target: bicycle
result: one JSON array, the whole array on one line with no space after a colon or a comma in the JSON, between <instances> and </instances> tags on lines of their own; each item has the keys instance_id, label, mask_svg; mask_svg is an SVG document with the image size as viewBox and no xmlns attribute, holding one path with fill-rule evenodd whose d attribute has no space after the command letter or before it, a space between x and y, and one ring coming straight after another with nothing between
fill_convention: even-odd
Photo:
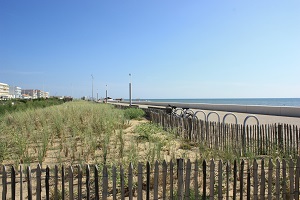
<instances>
[{"instance_id":1,"label":"bicycle","mask_svg":"<svg viewBox=\"0 0 300 200\"><path fill-rule=\"evenodd\" d=\"M187 107L181 108L177 108L176 106L172 105L169 104L166 108L166 110L167 114L172 115L177 117L188 118L192 118L190 119L196 118L197 120L197 116L195 116L194 112L188 108Z\"/></svg>"}]
</instances>

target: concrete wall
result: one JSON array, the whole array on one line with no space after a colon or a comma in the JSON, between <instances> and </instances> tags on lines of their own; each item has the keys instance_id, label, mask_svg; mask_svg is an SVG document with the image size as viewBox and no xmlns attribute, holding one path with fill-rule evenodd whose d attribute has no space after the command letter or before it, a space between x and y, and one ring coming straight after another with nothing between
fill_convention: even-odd
<instances>
[{"instance_id":1,"label":"concrete wall","mask_svg":"<svg viewBox=\"0 0 300 200\"><path fill-rule=\"evenodd\" d=\"M281 116L294 117L300 117L300 107L288 107L282 106L284 107L276 106L269 106L247 105L241 105L219 104L213 104L191 103L179 103L167 102L169 103L163 102L144 102L134 101L133 104L147 105L158 106L168 106L169 104L174 105L178 107L185 108L183 107L194 109L212 110L215 111L238 112L241 113L260 114L269 115Z\"/></svg>"}]
</instances>

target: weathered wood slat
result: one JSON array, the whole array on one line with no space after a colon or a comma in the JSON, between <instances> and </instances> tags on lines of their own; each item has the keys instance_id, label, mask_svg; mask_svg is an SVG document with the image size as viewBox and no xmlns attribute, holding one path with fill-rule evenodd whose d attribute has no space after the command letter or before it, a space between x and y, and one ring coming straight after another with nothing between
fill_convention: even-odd
<instances>
[{"instance_id":1,"label":"weathered wood slat","mask_svg":"<svg viewBox=\"0 0 300 200\"><path fill-rule=\"evenodd\" d=\"M188 160L186 164L186 171L185 186L185 195L184 193L185 199L189 199L190 195L190 184L191 168L191 163L189 159Z\"/></svg>"},{"instance_id":2,"label":"weathered wood slat","mask_svg":"<svg viewBox=\"0 0 300 200\"><path fill-rule=\"evenodd\" d=\"M129 200L132 200L133 198L133 168L132 163L130 163L128 169L128 187L129 195L128 193L129 197Z\"/></svg>"},{"instance_id":3,"label":"weathered wood slat","mask_svg":"<svg viewBox=\"0 0 300 200\"><path fill-rule=\"evenodd\" d=\"M214 198L214 190L215 174L215 167L214 160L211 160L210 165L210 199L213 200Z\"/></svg>"},{"instance_id":4,"label":"weathered wood slat","mask_svg":"<svg viewBox=\"0 0 300 200\"><path fill-rule=\"evenodd\" d=\"M269 163L268 176L268 200L272 200L272 194L273 180L272 182L273 174L273 163L271 159L269 159Z\"/></svg>"},{"instance_id":5,"label":"weathered wood slat","mask_svg":"<svg viewBox=\"0 0 300 200\"><path fill-rule=\"evenodd\" d=\"M65 168L63 164L62 169L61 175L62 177L62 200L66 199L65 198Z\"/></svg>"},{"instance_id":6,"label":"weathered wood slat","mask_svg":"<svg viewBox=\"0 0 300 200\"><path fill-rule=\"evenodd\" d=\"M138 197L137 195L138 200L142 200L143 198L143 192L142 188L143 184L143 168L141 163L139 163L138 166L138 193L137 191L138 195Z\"/></svg>"},{"instance_id":7,"label":"weathered wood slat","mask_svg":"<svg viewBox=\"0 0 300 200\"><path fill-rule=\"evenodd\" d=\"M290 189L289 199L290 197L290 199L294 199L294 185L295 187L294 182L294 163L292 159L290 159L289 164L289 175L290 187L289 185Z\"/></svg>"},{"instance_id":8,"label":"weathered wood slat","mask_svg":"<svg viewBox=\"0 0 300 200\"><path fill-rule=\"evenodd\" d=\"M163 190L162 194L162 198L165 199L167 198L166 194L167 188L166 190L167 186L167 164L165 160L163 162L163 167L162 171L163 175L162 173L163 184L162 186Z\"/></svg>"},{"instance_id":9,"label":"weathered wood slat","mask_svg":"<svg viewBox=\"0 0 300 200\"><path fill-rule=\"evenodd\" d=\"M98 200L100 199L99 192L99 170L97 165L94 165L94 173L95 189L95 199ZM104 186L103 184L103 188L106 187L108 187L108 183L107 181L107 186ZM106 172L107 174L107 171Z\"/></svg>"},{"instance_id":10,"label":"weathered wood slat","mask_svg":"<svg viewBox=\"0 0 300 200\"><path fill-rule=\"evenodd\" d=\"M29 165L27 168L27 184L28 196L28 200L32 200L32 186L31 173L31 169Z\"/></svg>"},{"instance_id":11,"label":"weathered wood slat","mask_svg":"<svg viewBox=\"0 0 300 200\"><path fill-rule=\"evenodd\" d=\"M198 160L195 161L194 178L194 188L195 196L195 200L198 200L199 198L199 191L198 184L199 186L198 182L199 168L198 164Z\"/></svg>"},{"instance_id":12,"label":"weathered wood slat","mask_svg":"<svg viewBox=\"0 0 300 200\"><path fill-rule=\"evenodd\" d=\"M90 198L90 167L87 163L86 168L86 196L87 200L91 199Z\"/></svg>"},{"instance_id":13,"label":"weathered wood slat","mask_svg":"<svg viewBox=\"0 0 300 200\"><path fill-rule=\"evenodd\" d=\"M146 167L146 200L150 200L150 164L151 163L147 162Z\"/></svg>"},{"instance_id":14,"label":"weathered wood slat","mask_svg":"<svg viewBox=\"0 0 300 200\"><path fill-rule=\"evenodd\" d=\"M206 167L206 162L207 161L203 160L202 166L203 170L202 168L203 172L202 170L203 174L203 190L202 188L203 194L203 199L206 199L207 196L206 191L206 186L207 186L206 182L207 178Z\"/></svg>"},{"instance_id":15,"label":"weathered wood slat","mask_svg":"<svg viewBox=\"0 0 300 200\"><path fill-rule=\"evenodd\" d=\"M81 165L79 165L77 166L78 170L78 188L77 186L78 194L78 199L82 199L82 177L83 179L82 174L82 170Z\"/></svg>"},{"instance_id":16,"label":"weathered wood slat","mask_svg":"<svg viewBox=\"0 0 300 200\"><path fill-rule=\"evenodd\" d=\"M117 200L117 175L116 168L114 165L112 168L112 172L113 186L113 200Z\"/></svg>"},{"instance_id":17,"label":"weathered wood slat","mask_svg":"<svg viewBox=\"0 0 300 200\"><path fill-rule=\"evenodd\" d=\"M279 200L280 198L280 163L278 159L276 159L276 175L275 188L276 192L275 194L276 200Z\"/></svg>"},{"instance_id":18,"label":"weathered wood slat","mask_svg":"<svg viewBox=\"0 0 300 200\"><path fill-rule=\"evenodd\" d=\"M237 192L237 162L238 161L234 160L233 175L233 182L234 180L233 185L233 200L236 200Z\"/></svg>"},{"instance_id":19,"label":"weathered wood slat","mask_svg":"<svg viewBox=\"0 0 300 200\"><path fill-rule=\"evenodd\" d=\"M223 199L222 188L222 183L223 179L222 174L223 174L222 167L222 161L221 159L218 163L218 199Z\"/></svg>"},{"instance_id":20,"label":"weathered wood slat","mask_svg":"<svg viewBox=\"0 0 300 200\"><path fill-rule=\"evenodd\" d=\"M158 199L158 188L159 172L159 166L158 161L155 162L154 173L154 199Z\"/></svg>"},{"instance_id":21,"label":"weathered wood slat","mask_svg":"<svg viewBox=\"0 0 300 200\"><path fill-rule=\"evenodd\" d=\"M74 188L73 179L73 170L72 166L69 166L68 172L69 186L69 199L72 200L74 199L74 193L73 186Z\"/></svg>"},{"instance_id":22,"label":"weathered wood slat","mask_svg":"<svg viewBox=\"0 0 300 200\"><path fill-rule=\"evenodd\" d=\"M240 200L244 199L243 198L243 194L244 188L243 190L244 182L244 164L245 164L244 160L241 161L240 170L240 177L239 175L240 183Z\"/></svg>"},{"instance_id":23,"label":"weathered wood slat","mask_svg":"<svg viewBox=\"0 0 300 200\"><path fill-rule=\"evenodd\" d=\"M170 167L170 199L173 200L174 196L172 195L174 195L173 191L173 187L174 183L173 184L174 177L173 168L174 168L172 159L169 164L170 165L169 169Z\"/></svg>"},{"instance_id":24,"label":"weathered wood slat","mask_svg":"<svg viewBox=\"0 0 300 200\"><path fill-rule=\"evenodd\" d=\"M120 175L121 189L121 200L124 200L125 199L125 195L124 182L124 170L122 166L120 166Z\"/></svg>"},{"instance_id":25,"label":"weathered wood slat","mask_svg":"<svg viewBox=\"0 0 300 200\"><path fill-rule=\"evenodd\" d=\"M227 160L226 167L226 200L229 200L229 196L230 186L229 180L230 172L230 168L229 163Z\"/></svg>"},{"instance_id":26,"label":"weathered wood slat","mask_svg":"<svg viewBox=\"0 0 300 200\"><path fill-rule=\"evenodd\" d=\"M177 171L178 181L178 185L177 189L178 191L177 196L178 194L177 199L182 200L183 198L183 159L178 159L177 162Z\"/></svg>"},{"instance_id":27,"label":"weathered wood slat","mask_svg":"<svg viewBox=\"0 0 300 200\"><path fill-rule=\"evenodd\" d=\"M20 167L20 200L23 200L23 168L21 164Z\"/></svg>"},{"instance_id":28,"label":"weathered wood slat","mask_svg":"<svg viewBox=\"0 0 300 200\"><path fill-rule=\"evenodd\" d=\"M6 200L7 194L7 176L6 167L7 166L3 165L2 170L2 188L3 186L2 193L2 200Z\"/></svg>"},{"instance_id":29,"label":"weathered wood slat","mask_svg":"<svg viewBox=\"0 0 300 200\"><path fill-rule=\"evenodd\" d=\"M55 165L54 170L54 198L57 199L58 199L58 180L59 182L58 173L58 167L59 166Z\"/></svg>"},{"instance_id":30,"label":"weathered wood slat","mask_svg":"<svg viewBox=\"0 0 300 200\"><path fill-rule=\"evenodd\" d=\"M257 200L258 198L258 165L256 159L255 159L253 163L253 178L254 184L253 182L254 186L254 191L253 196L254 200Z\"/></svg>"},{"instance_id":31,"label":"weathered wood slat","mask_svg":"<svg viewBox=\"0 0 300 200\"><path fill-rule=\"evenodd\" d=\"M46 168L46 177L45 181L46 189L46 199L50 199L50 169L48 165Z\"/></svg>"},{"instance_id":32,"label":"weathered wood slat","mask_svg":"<svg viewBox=\"0 0 300 200\"><path fill-rule=\"evenodd\" d=\"M286 180L287 182L286 177L286 162L284 158L282 161L282 181L283 179L282 184L283 184L282 189L283 187L282 192L282 199L285 199L283 200L287 199L287 189L286 185L287 187Z\"/></svg>"},{"instance_id":33,"label":"weathered wood slat","mask_svg":"<svg viewBox=\"0 0 300 200\"><path fill-rule=\"evenodd\" d=\"M108 174L106 165L103 166L102 181L102 200L106 200L108 195ZM97 194L99 199L99 188L98 186L98 189ZM97 168L97 172L98 174L98 170Z\"/></svg>"},{"instance_id":34,"label":"weathered wood slat","mask_svg":"<svg viewBox=\"0 0 300 200\"><path fill-rule=\"evenodd\" d=\"M251 198L251 177L250 164L248 160L247 165L247 200L250 200Z\"/></svg>"},{"instance_id":35,"label":"weathered wood slat","mask_svg":"<svg viewBox=\"0 0 300 200\"><path fill-rule=\"evenodd\" d=\"M14 200L15 200L16 192L16 172L14 166L12 166L11 169L11 199Z\"/></svg>"},{"instance_id":36,"label":"weathered wood slat","mask_svg":"<svg viewBox=\"0 0 300 200\"><path fill-rule=\"evenodd\" d=\"M297 157L296 165L296 169L295 184L295 200L299 200L299 186L300 170L300 156Z\"/></svg>"},{"instance_id":37,"label":"weathered wood slat","mask_svg":"<svg viewBox=\"0 0 300 200\"><path fill-rule=\"evenodd\" d=\"M42 192L41 183L41 177L42 171L41 173L41 168L40 164L37 165L36 176L36 185L37 183L36 188L36 198L37 200L41 200L41 190Z\"/></svg>"},{"instance_id":38,"label":"weathered wood slat","mask_svg":"<svg viewBox=\"0 0 300 200\"><path fill-rule=\"evenodd\" d=\"M261 182L260 187L261 185L260 190L260 199L263 200L265 199L265 181L266 183L265 174L264 159L262 159L261 162Z\"/></svg>"}]
</instances>

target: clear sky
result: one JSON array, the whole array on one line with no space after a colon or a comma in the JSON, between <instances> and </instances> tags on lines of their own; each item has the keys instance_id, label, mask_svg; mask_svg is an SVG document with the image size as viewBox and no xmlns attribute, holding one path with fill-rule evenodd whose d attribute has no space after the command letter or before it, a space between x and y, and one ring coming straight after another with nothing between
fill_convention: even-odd
<instances>
[{"instance_id":1,"label":"clear sky","mask_svg":"<svg viewBox=\"0 0 300 200\"><path fill-rule=\"evenodd\" d=\"M107 84L109 96L115 98L128 98L129 73L132 73L133 98L248 98L271 97L300 97L300 0L294 0L138 0L19 0L0 0L0 82L19 86L25 89L38 89L49 91L51 95L71 95L79 97L92 95L92 81L94 86L94 96L104 97Z\"/></svg>"}]
</instances>

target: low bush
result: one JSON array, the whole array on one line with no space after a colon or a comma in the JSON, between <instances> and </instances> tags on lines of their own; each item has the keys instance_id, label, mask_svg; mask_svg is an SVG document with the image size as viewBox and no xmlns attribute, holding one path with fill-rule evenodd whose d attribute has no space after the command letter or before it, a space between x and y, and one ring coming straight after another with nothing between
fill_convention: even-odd
<instances>
[{"instance_id":1,"label":"low bush","mask_svg":"<svg viewBox=\"0 0 300 200\"><path fill-rule=\"evenodd\" d=\"M140 119L145 116L145 112L141 109L137 108L129 108L124 110L124 114L125 118L130 119Z\"/></svg>"}]
</instances>

